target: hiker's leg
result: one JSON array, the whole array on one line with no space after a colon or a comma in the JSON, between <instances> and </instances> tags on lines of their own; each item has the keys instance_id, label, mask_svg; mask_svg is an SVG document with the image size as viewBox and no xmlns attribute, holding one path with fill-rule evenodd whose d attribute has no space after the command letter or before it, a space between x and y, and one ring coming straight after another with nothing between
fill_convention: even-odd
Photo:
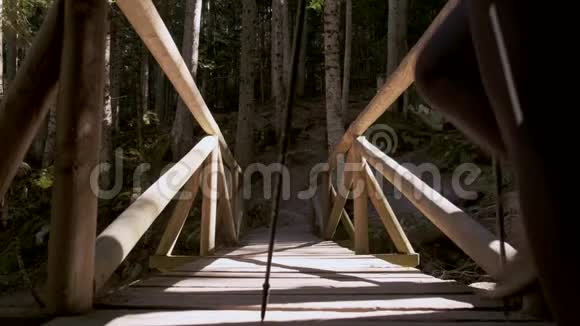
<instances>
[{"instance_id":1,"label":"hiker's leg","mask_svg":"<svg viewBox=\"0 0 580 326\"><path fill-rule=\"evenodd\" d=\"M496 116L510 159L514 167L519 188L524 224L545 297L559 324L564 325L575 324L574 308L576 283L570 264L570 258L575 256L572 231L574 227L569 221L569 215L574 202L566 192L567 171L561 171L564 167L558 159L563 153L558 153L553 144L567 141L562 121L563 112L557 113L537 106L547 94L538 91L538 71L559 64L548 58L537 55L547 40L538 39L536 30L540 28L548 35L561 32L555 26L544 20L550 17L550 13L530 12L544 6L533 6L527 1L501 1L479 0L469 2L469 17L473 40L484 85ZM544 7L549 11L551 3Z\"/></svg>"},{"instance_id":2,"label":"hiker's leg","mask_svg":"<svg viewBox=\"0 0 580 326\"><path fill-rule=\"evenodd\" d=\"M462 1L458 8L454 10L433 36L419 55L416 70L416 85L419 92L435 110L441 111L450 122L465 133L469 138L495 155L503 156L505 152L504 145L499 134L499 130L482 84L470 35L466 4Z\"/></svg>"}]
</instances>

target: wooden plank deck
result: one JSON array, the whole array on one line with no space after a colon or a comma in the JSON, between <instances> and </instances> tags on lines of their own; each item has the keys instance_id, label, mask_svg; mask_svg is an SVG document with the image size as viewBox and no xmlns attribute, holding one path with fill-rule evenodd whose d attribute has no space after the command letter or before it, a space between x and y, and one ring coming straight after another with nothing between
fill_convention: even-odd
<instances>
[{"instance_id":1,"label":"wooden plank deck","mask_svg":"<svg viewBox=\"0 0 580 326\"><path fill-rule=\"evenodd\" d=\"M394 265L370 255L355 255L352 251L333 242L309 238L305 241L287 239L277 244L271 279L272 290L266 323L287 324L360 325L448 325L462 323L473 325L507 325L502 303L478 297L467 287L456 282L440 280L414 269ZM51 326L64 325L259 325L262 281L264 276L267 247L259 236L249 236L242 248L218 251L213 257L199 258L169 272L156 273L127 287L100 299L95 312L82 316L56 319L46 324ZM527 325L547 325L516 312L509 312L509 320Z\"/></svg>"}]
</instances>

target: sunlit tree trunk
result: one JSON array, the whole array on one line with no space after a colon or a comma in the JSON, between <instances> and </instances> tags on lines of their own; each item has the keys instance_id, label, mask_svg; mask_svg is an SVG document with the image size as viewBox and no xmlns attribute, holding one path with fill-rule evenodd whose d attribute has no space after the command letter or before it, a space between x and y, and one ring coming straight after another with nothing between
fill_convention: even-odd
<instances>
[{"instance_id":1,"label":"sunlit tree trunk","mask_svg":"<svg viewBox=\"0 0 580 326\"><path fill-rule=\"evenodd\" d=\"M110 100L111 110L112 128L115 133L119 133L119 124L121 88L121 80L122 58L120 37L119 24L119 18L114 13L113 8L110 13L110 23L109 44L111 59L109 63L110 69L108 78L110 79Z\"/></svg>"},{"instance_id":2,"label":"sunlit tree trunk","mask_svg":"<svg viewBox=\"0 0 580 326\"><path fill-rule=\"evenodd\" d=\"M408 0L389 0L388 30L387 35L388 50L387 57L387 78L391 75L398 66L405 54L407 33L407 18ZM399 104L394 104L392 109L399 111Z\"/></svg>"},{"instance_id":3,"label":"sunlit tree trunk","mask_svg":"<svg viewBox=\"0 0 580 326\"><path fill-rule=\"evenodd\" d=\"M297 75L297 80L296 91L298 96L305 96L306 72L306 62L308 43L308 14L309 10L306 10L304 20L304 25L301 44L302 44L299 55L299 63Z\"/></svg>"},{"instance_id":4,"label":"sunlit tree trunk","mask_svg":"<svg viewBox=\"0 0 580 326\"><path fill-rule=\"evenodd\" d=\"M272 0L272 4L271 49L272 90L272 95L275 101L275 119L274 123L277 135L282 128L280 127L284 105L286 89L285 84L284 75L284 37L282 5L282 0Z\"/></svg>"},{"instance_id":5,"label":"sunlit tree trunk","mask_svg":"<svg viewBox=\"0 0 580 326\"><path fill-rule=\"evenodd\" d=\"M239 93L239 106L236 139L236 157L243 168L252 162L253 144L254 91L257 47L256 40L257 7L255 0L242 0L243 9L242 14L242 29L240 38L241 46L240 78Z\"/></svg>"},{"instance_id":6,"label":"sunlit tree trunk","mask_svg":"<svg viewBox=\"0 0 580 326\"><path fill-rule=\"evenodd\" d=\"M186 4L185 13L184 30L182 48L182 55L195 80L197 71L199 52L198 53L201 22L202 0L187 0ZM180 159L194 146L193 133L193 118L190 111L182 100L178 98L178 103L172 130L172 148L175 161Z\"/></svg>"},{"instance_id":7,"label":"sunlit tree trunk","mask_svg":"<svg viewBox=\"0 0 580 326\"><path fill-rule=\"evenodd\" d=\"M109 15L109 31L106 39L105 58L104 95L103 115L102 126L100 159L101 163L111 164L108 167L103 165L99 175L101 189L109 190L112 185L112 179L114 175L112 166L113 162L113 150L112 137L114 125L111 95L111 87L114 82L114 77L112 71L112 63L113 59L111 50L113 36L110 32L112 30L113 20L111 20L111 15Z\"/></svg>"},{"instance_id":8,"label":"sunlit tree trunk","mask_svg":"<svg viewBox=\"0 0 580 326\"><path fill-rule=\"evenodd\" d=\"M342 107L342 116L345 123L348 118L348 111L350 91L351 58L352 54L352 0L346 0L346 9L345 40L344 63L343 77L342 98L341 109Z\"/></svg>"},{"instance_id":9,"label":"sunlit tree trunk","mask_svg":"<svg viewBox=\"0 0 580 326\"><path fill-rule=\"evenodd\" d=\"M160 66L156 63L155 74L155 111L162 126L167 126L168 124L166 113L167 109L166 92L166 79L165 75ZM168 1L164 0L159 0L157 6L160 16L165 20L167 19Z\"/></svg>"},{"instance_id":10,"label":"sunlit tree trunk","mask_svg":"<svg viewBox=\"0 0 580 326\"><path fill-rule=\"evenodd\" d=\"M324 8L324 45L325 63L326 103L327 125L329 151L332 151L339 142L344 132L344 126L341 117L341 97L340 66L339 64L340 58L338 34L339 30L339 21L338 10L339 0L326 0Z\"/></svg>"}]
</instances>

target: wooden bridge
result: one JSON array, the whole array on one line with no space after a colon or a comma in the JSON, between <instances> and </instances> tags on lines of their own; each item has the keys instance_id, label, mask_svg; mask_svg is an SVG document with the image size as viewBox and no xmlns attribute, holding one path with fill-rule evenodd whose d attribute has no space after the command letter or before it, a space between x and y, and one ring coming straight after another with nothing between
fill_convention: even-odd
<instances>
[{"instance_id":1,"label":"wooden bridge","mask_svg":"<svg viewBox=\"0 0 580 326\"><path fill-rule=\"evenodd\" d=\"M47 110L45 103L53 91L59 91L56 175L50 237L46 313L55 318L47 325L258 325L261 294L267 251L267 230L260 229L241 234L243 217L242 170L237 164L168 31L151 0L116 0L119 6L173 84L195 119L208 134L176 165L166 173L100 234L96 235L97 197L89 186L93 169L98 163L100 116L102 105L106 0L57 0L18 75L4 98L0 112L0 139L10 139L0 162L0 197L5 193ZM376 179L376 173L385 177L443 232L493 278L502 271L499 243L496 237L368 141L362 135L413 82L416 57L422 46L457 2L449 1L434 23L343 136L328 160L329 168L312 178L319 183L314 199L300 203L312 209L311 217L302 213L303 225L289 225L280 229L273 260L272 291L267 321L292 324L371 325L389 323L397 325L502 324L506 320L533 325L544 324L501 302L477 296L471 288L452 281L443 281L418 271L419 256L412 247ZM121 289L104 292L105 284L172 199L177 202L155 255L150 259L151 267L161 271ZM202 196L201 250L197 257L172 256L172 251L196 196ZM369 253L368 226L368 199L376 209L398 252L374 256ZM354 245L352 251L331 241L340 222L348 232ZM350 192L354 193L354 220L350 218L344 208ZM222 227L231 248L216 243L216 230ZM320 236L310 233L306 223L312 219ZM518 252L507 244L506 253L509 261ZM345 169L340 156L346 156L353 169Z\"/></svg>"}]
</instances>

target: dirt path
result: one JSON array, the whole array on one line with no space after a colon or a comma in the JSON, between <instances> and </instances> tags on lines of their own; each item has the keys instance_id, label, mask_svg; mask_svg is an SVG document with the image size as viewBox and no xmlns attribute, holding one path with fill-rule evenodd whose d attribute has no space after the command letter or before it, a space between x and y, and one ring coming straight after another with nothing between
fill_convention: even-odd
<instances>
[{"instance_id":1,"label":"dirt path","mask_svg":"<svg viewBox=\"0 0 580 326\"><path fill-rule=\"evenodd\" d=\"M327 161L325 110L320 100L300 100L294 109L291 136L291 142L288 153L286 166L290 176L290 198L281 201L280 206L278 240L283 241L299 240L304 241L312 238L312 232L313 210L310 199L299 199L299 193L310 188L310 172L315 165ZM263 152L256 154L255 162L262 162L267 165L276 161L275 146L270 146ZM265 227L250 231L252 235L268 231ZM272 118L268 113L263 113L262 119Z\"/></svg>"}]
</instances>

